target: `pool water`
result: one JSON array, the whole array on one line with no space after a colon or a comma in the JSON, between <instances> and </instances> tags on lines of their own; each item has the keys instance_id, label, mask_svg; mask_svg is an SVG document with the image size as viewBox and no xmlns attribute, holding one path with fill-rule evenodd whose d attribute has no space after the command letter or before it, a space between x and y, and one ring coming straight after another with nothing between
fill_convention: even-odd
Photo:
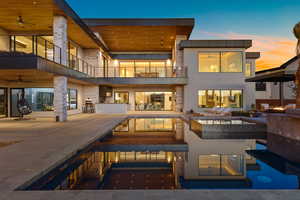
<instances>
[{"instance_id":1,"label":"pool water","mask_svg":"<svg viewBox=\"0 0 300 200\"><path fill-rule=\"evenodd\" d=\"M265 146L257 143L255 139L220 139L208 140L202 139L195 133L191 131L188 124L177 118L138 118L124 121L107 135L80 151L74 156L55 168L47 174L23 189L28 190L78 190L133 189L299 189L300 164L290 162L268 151Z\"/></svg>"}]
</instances>

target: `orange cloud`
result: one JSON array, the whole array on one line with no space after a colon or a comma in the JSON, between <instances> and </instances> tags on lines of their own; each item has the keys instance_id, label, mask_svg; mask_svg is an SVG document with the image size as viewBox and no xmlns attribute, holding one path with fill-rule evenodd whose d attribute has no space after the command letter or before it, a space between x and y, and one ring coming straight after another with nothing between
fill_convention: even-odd
<instances>
[{"instance_id":1,"label":"orange cloud","mask_svg":"<svg viewBox=\"0 0 300 200\"><path fill-rule=\"evenodd\" d=\"M261 58L257 60L257 71L270 68L277 67L281 65L296 55L296 40L292 40L288 38L283 37L265 36L247 34L231 33L216 33L200 31L200 35L214 36L212 37L231 39L249 39L253 40L253 44L251 48L246 51L257 51L261 52Z\"/></svg>"}]
</instances>

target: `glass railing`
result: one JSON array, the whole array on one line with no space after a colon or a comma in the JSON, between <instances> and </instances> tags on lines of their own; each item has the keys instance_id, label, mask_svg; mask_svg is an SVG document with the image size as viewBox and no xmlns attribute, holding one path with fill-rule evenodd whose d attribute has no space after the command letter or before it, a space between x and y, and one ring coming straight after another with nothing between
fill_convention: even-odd
<instances>
[{"instance_id":1,"label":"glass railing","mask_svg":"<svg viewBox=\"0 0 300 200\"><path fill-rule=\"evenodd\" d=\"M23 35L23 36L20 35L16 36L0 36L0 50L2 53L2 55L5 55L5 52L15 53L19 55L28 55L32 54L46 59L62 65L66 67L86 74L93 77L96 75L95 66L92 65L81 59L76 56L72 55L67 52L63 54L61 48L55 45L51 42L40 36ZM63 58L64 55L67 58Z\"/></svg>"},{"instance_id":2,"label":"glass railing","mask_svg":"<svg viewBox=\"0 0 300 200\"><path fill-rule=\"evenodd\" d=\"M186 71L186 67L182 67L174 69L172 66L168 67L164 67L140 68L129 67L123 68L124 67L107 66L109 67L105 67L97 68L98 73L97 74L98 77L117 78L179 78L177 77L185 78L187 74Z\"/></svg>"}]
</instances>

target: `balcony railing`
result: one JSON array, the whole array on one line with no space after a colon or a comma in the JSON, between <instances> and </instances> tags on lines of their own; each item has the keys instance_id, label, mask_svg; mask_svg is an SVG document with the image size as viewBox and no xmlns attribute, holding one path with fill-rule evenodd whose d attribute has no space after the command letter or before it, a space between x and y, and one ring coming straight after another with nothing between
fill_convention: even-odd
<instances>
[{"instance_id":1,"label":"balcony railing","mask_svg":"<svg viewBox=\"0 0 300 200\"><path fill-rule=\"evenodd\" d=\"M125 68L112 66L108 66L103 68L104 67L98 68L96 69L97 73L97 77L118 78L186 78L187 76L187 68L185 67L178 67L175 69L172 67L154 67L148 68L150 67L141 68L127 67Z\"/></svg>"},{"instance_id":2,"label":"balcony railing","mask_svg":"<svg viewBox=\"0 0 300 200\"><path fill-rule=\"evenodd\" d=\"M6 50L10 52L19 52L27 54L33 54L46 59L62 65L65 67L84 73L94 78L96 74L96 67L79 58L76 56L72 55L67 52L63 53L60 47L56 46L51 42L40 36L21 36L0 36L0 40L1 40L9 44L7 48L0 48Z\"/></svg>"}]
</instances>

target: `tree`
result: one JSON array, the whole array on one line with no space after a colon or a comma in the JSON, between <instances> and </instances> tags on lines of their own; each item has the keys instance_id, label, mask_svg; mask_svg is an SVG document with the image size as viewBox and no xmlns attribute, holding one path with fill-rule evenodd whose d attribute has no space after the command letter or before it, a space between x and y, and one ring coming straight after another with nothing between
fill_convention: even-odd
<instances>
[{"instance_id":1,"label":"tree","mask_svg":"<svg viewBox=\"0 0 300 200\"><path fill-rule=\"evenodd\" d=\"M299 64L296 74L296 95L297 93L296 98L296 107L299 108L300 108L300 62L299 60ZM295 36L298 40L297 46L296 51L297 49L297 56L300 57L300 22L298 23L294 26L294 27L293 31Z\"/></svg>"}]
</instances>

